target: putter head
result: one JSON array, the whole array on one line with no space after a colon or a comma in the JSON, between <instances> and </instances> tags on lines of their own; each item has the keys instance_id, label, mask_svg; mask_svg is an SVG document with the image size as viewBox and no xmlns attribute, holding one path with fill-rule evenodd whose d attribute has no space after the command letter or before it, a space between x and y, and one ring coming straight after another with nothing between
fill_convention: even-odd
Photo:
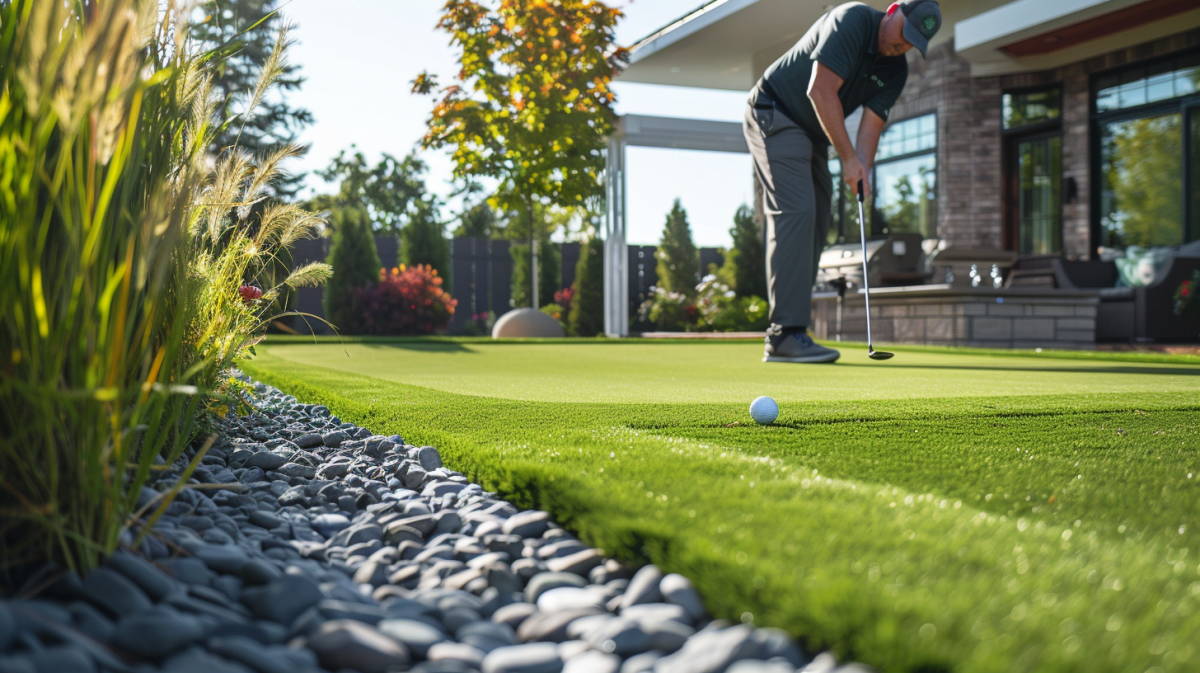
<instances>
[{"instance_id":1,"label":"putter head","mask_svg":"<svg viewBox=\"0 0 1200 673\"><path fill-rule=\"evenodd\" d=\"M878 360L885 360L893 358L895 353L880 351L876 351L873 347L869 345L869 352L868 354L871 359Z\"/></svg>"}]
</instances>

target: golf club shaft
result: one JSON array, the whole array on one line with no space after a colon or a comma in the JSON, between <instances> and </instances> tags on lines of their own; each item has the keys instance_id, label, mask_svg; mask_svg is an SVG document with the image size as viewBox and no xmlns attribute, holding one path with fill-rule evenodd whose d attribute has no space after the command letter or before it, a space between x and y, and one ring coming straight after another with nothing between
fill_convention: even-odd
<instances>
[{"instance_id":1,"label":"golf club shaft","mask_svg":"<svg viewBox=\"0 0 1200 673\"><path fill-rule=\"evenodd\" d=\"M862 248L863 279L863 283L866 311L866 319L869 349L873 343L871 332L871 323L869 297L869 284L865 228L864 211L864 206L863 181L859 179L857 187L857 196L860 231L860 240Z\"/></svg>"}]
</instances>

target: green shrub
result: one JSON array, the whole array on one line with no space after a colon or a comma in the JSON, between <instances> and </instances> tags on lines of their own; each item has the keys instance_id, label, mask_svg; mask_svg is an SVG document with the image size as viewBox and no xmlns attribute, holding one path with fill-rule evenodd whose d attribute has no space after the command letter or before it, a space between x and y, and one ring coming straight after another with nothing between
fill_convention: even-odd
<instances>
[{"instance_id":1,"label":"green shrub","mask_svg":"<svg viewBox=\"0 0 1200 673\"><path fill-rule=\"evenodd\" d=\"M566 329L565 321L567 317L566 310L560 305L556 303L552 303L541 307L539 310L557 321Z\"/></svg>"},{"instance_id":2,"label":"green shrub","mask_svg":"<svg viewBox=\"0 0 1200 673\"><path fill-rule=\"evenodd\" d=\"M415 211L408 222L401 231L401 260L407 266L427 265L439 271L444 277L449 278L451 271L451 260L449 242L444 233L444 225L439 221L435 204L427 200L417 200Z\"/></svg>"},{"instance_id":3,"label":"green shrub","mask_svg":"<svg viewBox=\"0 0 1200 673\"><path fill-rule=\"evenodd\" d=\"M755 222L753 209L744 205L739 208L734 217L734 226L729 230L733 243L725 258L725 265L733 272L728 274L732 283L732 288L739 298L762 297L767 295L764 244L762 233Z\"/></svg>"},{"instance_id":4,"label":"green shrub","mask_svg":"<svg viewBox=\"0 0 1200 673\"><path fill-rule=\"evenodd\" d=\"M656 253L658 286L668 292L680 293L689 297L695 296L696 286L700 279L699 268L699 253L692 239L686 211L682 207L680 202L677 198L667 216L661 241Z\"/></svg>"},{"instance_id":5,"label":"green shrub","mask_svg":"<svg viewBox=\"0 0 1200 673\"><path fill-rule=\"evenodd\" d=\"M710 275L705 277L698 288L696 307L697 329L704 331L725 332L764 331L769 326L767 302L757 296L739 297L730 287L715 276Z\"/></svg>"},{"instance_id":6,"label":"green shrub","mask_svg":"<svg viewBox=\"0 0 1200 673\"><path fill-rule=\"evenodd\" d=\"M554 303L554 294L560 288L561 278L561 254L559 245L551 241L548 235L539 241L538 277L539 281L538 293L539 297L538 306ZM529 277L531 261L528 244L515 243L510 246L510 252L513 262L513 271L510 296L513 308L530 306L529 294L531 290Z\"/></svg>"},{"instance_id":7,"label":"green shrub","mask_svg":"<svg viewBox=\"0 0 1200 673\"><path fill-rule=\"evenodd\" d=\"M576 267L576 273L568 322L569 333L573 336L590 337L603 333L604 327L604 272L603 268L604 256L604 243L599 237L593 235L581 248L580 258Z\"/></svg>"},{"instance_id":8,"label":"green shrub","mask_svg":"<svg viewBox=\"0 0 1200 673\"><path fill-rule=\"evenodd\" d=\"M639 309L638 316L640 322L652 324L658 331L692 331L696 326L697 308L692 298L682 293L674 292L656 286L651 288L652 296L644 302Z\"/></svg>"},{"instance_id":9,"label":"green shrub","mask_svg":"<svg viewBox=\"0 0 1200 673\"><path fill-rule=\"evenodd\" d=\"M333 270L333 276L325 288L323 303L326 318L343 333L354 334L360 333L361 326L357 315L350 309L350 299L352 290L371 286L378 283L381 264L376 247L369 214L364 206L356 204L336 207L331 210L330 224L333 228L332 241L328 260Z\"/></svg>"}]
</instances>

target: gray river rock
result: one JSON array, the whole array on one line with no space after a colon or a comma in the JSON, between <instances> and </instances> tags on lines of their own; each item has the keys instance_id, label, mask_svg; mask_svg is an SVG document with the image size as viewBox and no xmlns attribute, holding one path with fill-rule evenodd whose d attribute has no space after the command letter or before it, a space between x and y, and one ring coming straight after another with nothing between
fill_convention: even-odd
<instances>
[{"instance_id":1,"label":"gray river rock","mask_svg":"<svg viewBox=\"0 0 1200 673\"><path fill-rule=\"evenodd\" d=\"M47 594L31 600L0 600L0 670L13 672L102 671L114 673L308 673L350 671L361 673L711 673L859 673L870 670L856 664L841 667L826 653L811 661L785 632L711 622L701 597L687 578L648 565L634 572L555 524L547 511L520 511L444 465L436 447L412 447L400 435L382 436L340 420L323 407L304 404L268 386L244 379L256 389L254 414L218 420L218 437L192 476L207 488L183 488L139 546L136 528L122 535L123 548L82 579L67 572ZM154 507L195 454L193 446L175 463L155 472L138 497L138 507Z\"/></svg>"}]
</instances>

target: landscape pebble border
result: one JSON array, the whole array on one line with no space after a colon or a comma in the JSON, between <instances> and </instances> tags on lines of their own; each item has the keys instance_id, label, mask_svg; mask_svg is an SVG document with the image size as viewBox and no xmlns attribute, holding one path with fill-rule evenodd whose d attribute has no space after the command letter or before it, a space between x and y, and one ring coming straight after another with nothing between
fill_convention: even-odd
<instances>
[{"instance_id":1,"label":"landscape pebble border","mask_svg":"<svg viewBox=\"0 0 1200 673\"><path fill-rule=\"evenodd\" d=\"M399 436L379 436L332 416L326 407L298 403L295 398L242 376L257 392L254 413L220 420L217 441L140 547L130 550L135 530L124 535L125 547L83 579L66 573L31 599L0 600L0 671L7 673L111 672L116 673L352 673L797 673L863 673L871 670L859 664L838 665L828 652L810 659L783 631L711 620L690 580L650 565L633 572L582 543L540 511L521 511L444 466L435 447L414 447ZM141 492L138 508L152 504L178 480L190 457L184 456Z\"/></svg>"}]
</instances>

